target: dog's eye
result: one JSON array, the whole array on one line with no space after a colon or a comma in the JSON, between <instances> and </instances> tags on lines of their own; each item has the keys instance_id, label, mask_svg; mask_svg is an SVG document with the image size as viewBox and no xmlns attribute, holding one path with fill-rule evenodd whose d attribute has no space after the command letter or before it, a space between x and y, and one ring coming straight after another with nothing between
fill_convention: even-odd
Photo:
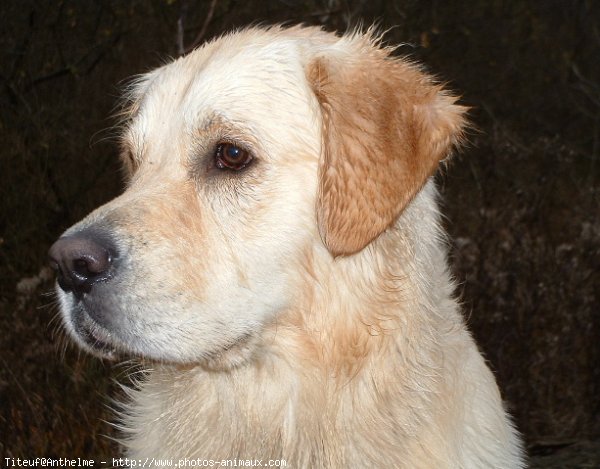
<instances>
[{"instance_id":1,"label":"dog's eye","mask_svg":"<svg viewBox=\"0 0 600 469\"><path fill-rule=\"evenodd\" d=\"M240 170L247 166L253 159L252 155L247 151L231 143L222 142L217 145L215 155L215 164L217 168L222 169Z\"/></svg>"}]
</instances>

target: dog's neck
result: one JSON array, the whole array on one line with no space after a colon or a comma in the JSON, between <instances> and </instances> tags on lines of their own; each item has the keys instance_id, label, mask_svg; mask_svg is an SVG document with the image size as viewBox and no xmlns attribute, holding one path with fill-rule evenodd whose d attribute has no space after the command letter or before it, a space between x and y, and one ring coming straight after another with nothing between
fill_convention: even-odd
<instances>
[{"instance_id":1,"label":"dog's neck","mask_svg":"<svg viewBox=\"0 0 600 469\"><path fill-rule=\"evenodd\" d=\"M303 267L306 283L294 307L276 319L264 339L268 345L271 339L274 346L281 341L287 348L293 340L298 349L293 358L322 367L332 376L349 377L359 373L389 347L401 348L409 354L410 342L417 344L423 341L436 341L435 337L422 338L423 334L435 334L461 319L456 310L449 274L446 270L446 249L435 200L437 193L433 183L429 183L402 215L398 221L363 251L351 256L334 258L322 248L314 249L304 257Z\"/></svg>"}]
</instances>

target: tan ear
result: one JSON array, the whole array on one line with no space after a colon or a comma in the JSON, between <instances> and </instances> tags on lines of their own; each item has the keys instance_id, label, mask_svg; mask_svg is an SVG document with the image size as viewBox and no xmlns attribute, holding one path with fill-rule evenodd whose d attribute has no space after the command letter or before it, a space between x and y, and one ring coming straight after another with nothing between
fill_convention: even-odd
<instances>
[{"instance_id":1,"label":"tan ear","mask_svg":"<svg viewBox=\"0 0 600 469\"><path fill-rule=\"evenodd\" d=\"M456 98L447 94L416 66L398 58L390 58L388 50L377 47L367 36L350 39L361 44L348 54L324 55L314 60L308 68L308 76L322 109L323 119L323 133L322 152L319 170L319 188L317 211L320 234L329 250L335 255L348 255L361 250L391 225L436 169L439 162L459 140L462 132L465 108L455 104Z\"/></svg>"}]
</instances>

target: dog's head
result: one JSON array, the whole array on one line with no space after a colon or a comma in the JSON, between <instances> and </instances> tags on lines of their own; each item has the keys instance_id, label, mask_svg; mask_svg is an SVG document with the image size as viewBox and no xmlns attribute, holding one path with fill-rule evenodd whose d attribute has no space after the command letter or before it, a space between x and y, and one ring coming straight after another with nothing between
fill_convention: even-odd
<instances>
[{"instance_id":1,"label":"dog's head","mask_svg":"<svg viewBox=\"0 0 600 469\"><path fill-rule=\"evenodd\" d=\"M64 233L50 250L51 261L58 273L58 293L67 329L84 348L101 355L112 355L116 351L179 363L203 362L241 344L250 344L261 328L281 311L292 307L302 289L300 272L304 253L317 250L332 259L356 255L392 225L461 135L463 109L415 65L394 57L367 33L338 37L315 28L248 29L223 37L136 80L129 92L122 154L129 184L123 195L101 207Z\"/></svg>"}]
</instances>

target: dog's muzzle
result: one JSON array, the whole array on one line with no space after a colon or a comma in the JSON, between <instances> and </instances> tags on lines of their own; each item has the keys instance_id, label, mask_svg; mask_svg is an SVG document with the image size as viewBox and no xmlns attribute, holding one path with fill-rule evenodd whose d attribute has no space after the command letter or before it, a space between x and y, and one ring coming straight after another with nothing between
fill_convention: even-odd
<instances>
[{"instance_id":1,"label":"dog's muzzle","mask_svg":"<svg viewBox=\"0 0 600 469\"><path fill-rule=\"evenodd\" d=\"M88 228L60 237L49 249L50 266L56 271L58 285L69 300L67 310L63 312L67 317L79 339L101 356L112 356L114 351L111 329L111 316L104 304L106 289L116 274L119 262L119 252L111 235L103 231Z\"/></svg>"}]
</instances>

